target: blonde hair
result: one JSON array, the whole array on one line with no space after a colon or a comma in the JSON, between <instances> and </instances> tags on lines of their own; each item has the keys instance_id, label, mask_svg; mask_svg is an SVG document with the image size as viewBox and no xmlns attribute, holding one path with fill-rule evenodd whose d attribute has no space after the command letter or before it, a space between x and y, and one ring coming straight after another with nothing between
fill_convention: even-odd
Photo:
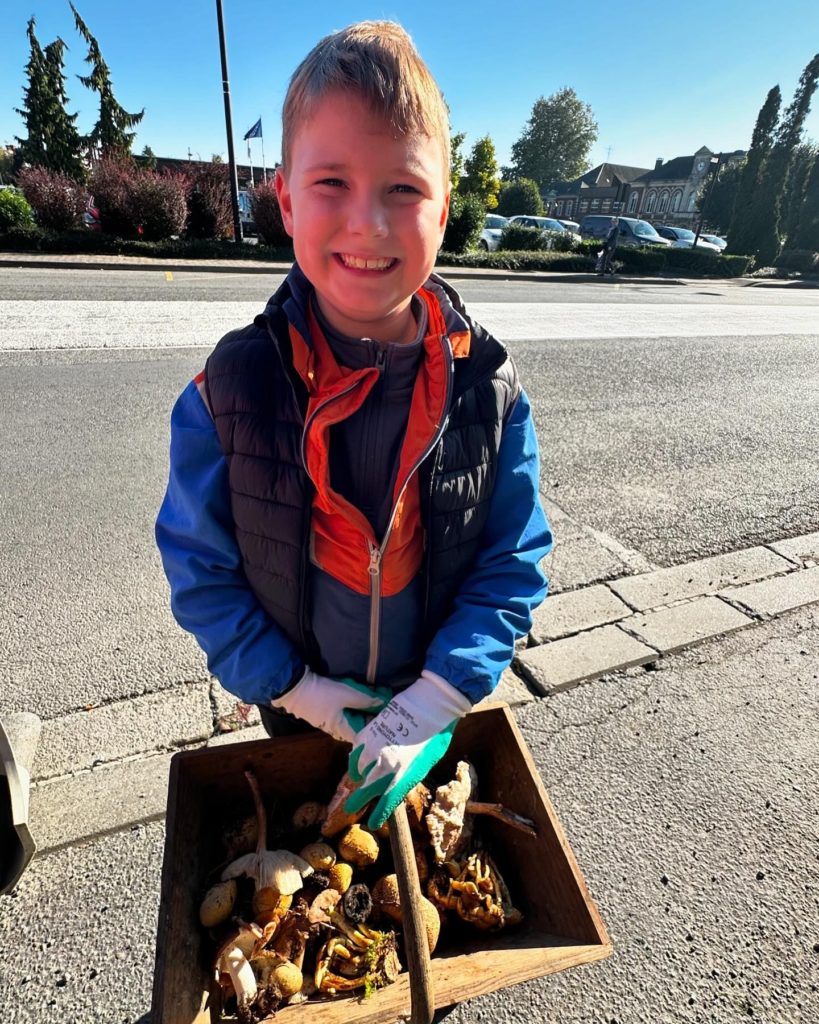
<instances>
[{"instance_id":1,"label":"blonde hair","mask_svg":"<svg viewBox=\"0 0 819 1024\"><path fill-rule=\"evenodd\" d=\"M406 31L398 23L387 21L362 21L335 32L322 39L299 65L291 78L283 105L282 164L287 171L293 139L300 123L309 118L316 104L331 91L340 90L357 94L400 135L422 135L440 140L448 179L450 154L448 110L439 87Z\"/></svg>"}]
</instances>

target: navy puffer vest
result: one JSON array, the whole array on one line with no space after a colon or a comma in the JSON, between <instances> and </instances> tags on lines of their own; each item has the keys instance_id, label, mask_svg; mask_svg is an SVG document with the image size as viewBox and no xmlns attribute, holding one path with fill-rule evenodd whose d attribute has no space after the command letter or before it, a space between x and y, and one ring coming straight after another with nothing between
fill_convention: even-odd
<instances>
[{"instance_id":1,"label":"navy puffer vest","mask_svg":"<svg viewBox=\"0 0 819 1024\"><path fill-rule=\"evenodd\" d=\"M292 365L287 321L281 309L287 296L286 283L254 324L223 337L204 367L206 393L229 471L232 512L245 575L263 607L299 649L307 662L320 671L321 660L306 616L310 523L313 487L303 465L300 449L308 394ZM451 407L446 430L420 469L421 511L426 532L424 633L425 647L446 618L475 557L495 484L502 429L519 393L518 375L503 346L473 323L470 356L455 360Z\"/></svg>"}]
</instances>

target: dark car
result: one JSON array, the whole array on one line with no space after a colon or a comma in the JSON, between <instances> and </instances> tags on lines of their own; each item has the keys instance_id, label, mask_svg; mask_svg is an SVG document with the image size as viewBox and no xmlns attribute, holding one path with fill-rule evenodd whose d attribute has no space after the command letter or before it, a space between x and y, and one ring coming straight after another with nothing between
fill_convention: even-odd
<instances>
[{"instance_id":1,"label":"dark car","mask_svg":"<svg viewBox=\"0 0 819 1024\"><path fill-rule=\"evenodd\" d=\"M635 218L619 217L619 230L618 245L639 246L657 245L665 247L670 245L669 241L660 236L648 222ZM580 225L580 233L583 238L599 239L601 242L605 240L612 226L613 217L602 215L587 215L582 218Z\"/></svg>"},{"instance_id":2,"label":"dark car","mask_svg":"<svg viewBox=\"0 0 819 1024\"><path fill-rule=\"evenodd\" d=\"M694 232L689 229L667 225L655 225L655 229L662 237L668 239L673 248L692 248L696 237ZM701 235L696 243L697 247L717 252L721 251L720 247L712 243Z\"/></svg>"}]
</instances>

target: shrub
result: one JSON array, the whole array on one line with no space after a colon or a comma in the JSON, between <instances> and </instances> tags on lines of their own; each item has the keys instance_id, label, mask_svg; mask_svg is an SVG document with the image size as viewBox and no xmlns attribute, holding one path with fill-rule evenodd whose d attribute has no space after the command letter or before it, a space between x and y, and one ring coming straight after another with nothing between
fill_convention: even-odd
<instances>
[{"instance_id":1,"label":"shrub","mask_svg":"<svg viewBox=\"0 0 819 1024\"><path fill-rule=\"evenodd\" d=\"M449 213L442 248L451 253L463 253L476 246L484 226L486 215L486 210L480 198L472 192L462 195L453 192L451 195Z\"/></svg>"},{"instance_id":2,"label":"shrub","mask_svg":"<svg viewBox=\"0 0 819 1024\"><path fill-rule=\"evenodd\" d=\"M775 260L775 267L782 269L794 271L805 274L814 274L819 272L819 253L807 250L791 249L785 249Z\"/></svg>"},{"instance_id":3,"label":"shrub","mask_svg":"<svg viewBox=\"0 0 819 1024\"><path fill-rule=\"evenodd\" d=\"M90 181L90 187L94 200L94 204L99 211L102 232L124 238L136 237L138 222L133 219L130 197L134 190L137 172L132 160L128 157L107 156L98 161L94 167Z\"/></svg>"},{"instance_id":4,"label":"shrub","mask_svg":"<svg viewBox=\"0 0 819 1024\"><path fill-rule=\"evenodd\" d=\"M544 204L537 183L531 179L520 178L501 183L501 190L498 201L498 206L495 212L504 216L525 215L544 216Z\"/></svg>"},{"instance_id":5,"label":"shrub","mask_svg":"<svg viewBox=\"0 0 819 1024\"><path fill-rule=\"evenodd\" d=\"M537 228L522 225L518 223L510 223L503 229L498 247L499 249L513 251L530 251L547 250L553 248L553 236L557 233L545 232Z\"/></svg>"},{"instance_id":6,"label":"shrub","mask_svg":"<svg viewBox=\"0 0 819 1024\"><path fill-rule=\"evenodd\" d=\"M271 246L286 246L292 244L283 224L273 179L256 185L248 192L250 203L251 214L261 241Z\"/></svg>"},{"instance_id":7,"label":"shrub","mask_svg":"<svg viewBox=\"0 0 819 1024\"><path fill-rule=\"evenodd\" d=\"M31 205L22 193L15 189L5 188L0 191L0 232L5 232L11 229L27 227L33 225L33 217Z\"/></svg>"},{"instance_id":8,"label":"shrub","mask_svg":"<svg viewBox=\"0 0 819 1024\"><path fill-rule=\"evenodd\" d=\"M88 199L87 194L83 186L67 175L37 166L29 166L19 172L17 179L23 194L33 210L38 224L47 229L58 230L67 230L81 225Z\"/></svg>"},{"instance_id":9,"label":"shrub","mask_svg":"<svg viewBox=\"0 0 819 1024\"><path fill-rule=\"evenodd\" d=\"M466 267L518 271L571 271L586 272L594 269L596 259L581 254L540 251L503 251L499 250L491 253L484 252L459 254L443 251L439 254L437 263L442 266Z\"/></svg>"},{"instance_id":10,"label":"shrub","mask_svg":"<svg viewBox=\"0 0 819 1024\"><path fill-rule=\"evenodd\" d=\"M632 272L655 273L662 270L666 265L666 249L650 247L640 248L632 246L621 246L616 249L614 256L614 261ZM595 241L596 253L603 247L602 241Z\"/></svg>"},{"instance_id":11,"label":"shrub","mask_svg":"<svg viewBox=\"0 0 819 1024\"><path fill-rule=\"evenodd\" d=\"M753 257L747 256L726 256L716 253L691 249L676 249L672 247L665 251L666 267L687 270L692 276L715 277L738 277L747 272L753 262Z\"/></svg>"},{"instance_id":12,"label":"shrub","mask_svg":"<svg viewBox=\"0 0 819 1024\"><path fill-rule=\"evenodd\" d=\"M187 194L190 186L186 175L171 173L159 174L145 169L136 175L126 202L133 223L137 225L141 237L148 241L157 241L182 234L187 218Z\"/></svg>"},{"instance_id":13,"label":"shrub","mask_svg":"<svg viewBox=\"0 0 819 1024\"><path fill-rule=\"evenodd\" d=\"M226 238L232 236L232 205L230 189L228 165L212 162L208 163L190 164L185 167L185 173L191 183L188 198L188 214L185 234L190 238L204 239L211 238Z\"/></svg>"}]
</instances>

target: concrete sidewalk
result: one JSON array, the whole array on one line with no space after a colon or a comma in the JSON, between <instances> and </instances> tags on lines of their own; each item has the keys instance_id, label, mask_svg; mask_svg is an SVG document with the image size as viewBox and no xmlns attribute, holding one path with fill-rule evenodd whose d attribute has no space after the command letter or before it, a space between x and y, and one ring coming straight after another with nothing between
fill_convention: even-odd
<instances>
[{"instance_id":1,"label":"concrete sidewalk","mask_svg":"<svg viewBox=\"0 0 819 1024\"><path fill-rule=\"evenodd\" d=\"M40 269L113 270L128 270L176 272L242 273L287 275L291 262L269 262L257 260L191 260L123 255L81 254L12 253L0 251L0 267ZM448 278L466 278L480 280L529 280L543 282L585 283L597 281L605 288L612 280L600 278L593 272L561 272L519 271L443 266L434 268ZM703 279L681 279L669 277L618 276L617 280L635 284L684 285L694 282L701 285ZM718 279L721 284L738 284L740 279Z\"/></svg>"}]
</instances>

